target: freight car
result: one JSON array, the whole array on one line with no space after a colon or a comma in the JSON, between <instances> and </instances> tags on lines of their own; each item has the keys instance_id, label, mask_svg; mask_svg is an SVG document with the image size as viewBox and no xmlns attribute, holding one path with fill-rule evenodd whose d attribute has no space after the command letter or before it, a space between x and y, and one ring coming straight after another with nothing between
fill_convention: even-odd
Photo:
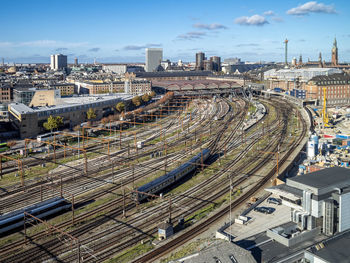
<instances>
[{"instance_id":1,"label":"freight car","mask_svg":"<svg viewBox=\"0 0 350 263\"><path fill-rule=\"evenodd\" d=\"M141 194L143 193L154 194L158 193L167 187L177 182L187 175L193 171L200 165L203 160L204 163L210 154L210 149L204 149L194 157L182 165L168 173L138 188L137 191L141 193L133 192L133 199L138 202L145 200L148 196L145 194Z\"/></svg>"},{"instance_id":2,"label":"freight car","mask_svg":"<svg viewBox=\"0 0 350 263\"><path fill-rule=\"evenodd\" d=\"M56 197L36 204L16 211L5 214L0 217L0 235L1 235L11 230L15 229L19 227L23 227L24 216L24 212L26 212L37 217L41 219L62 211L71 208L71 204L65 199L60 197Z\"/></svg>"}]
</instances>

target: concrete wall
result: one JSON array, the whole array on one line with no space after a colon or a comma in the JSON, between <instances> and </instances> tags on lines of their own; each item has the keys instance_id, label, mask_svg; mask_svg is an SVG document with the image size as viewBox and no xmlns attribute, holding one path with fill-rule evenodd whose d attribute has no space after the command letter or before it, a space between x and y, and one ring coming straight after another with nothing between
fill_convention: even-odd
<instances>
[{"instance_id":1,"label":"concrete wall","mask_svg":"<svg viewBox=\"0 0 350 263\"><path fill-rule=\"evenodd\" d=\"M288 247L295 245L306 240L312 239L312 238L316 236L320 233L320 229L319 228L315 228L315 229L308 231L306 231L302 233L297 236L288 239L274 232L269 229L267 230L266 235L271 238L280 243Z\"/></svg>"},{"instance_id":2,"label":"concrete wall","mask_svg":"<svg viewBox=\"0 0 350 263\"><path fill-rule=\"evenodd\" d=\"M339 214L339 232L346 231L344 230L350 229L350 192L345 194L340 195Z\"/></svg>"}]
</instances>

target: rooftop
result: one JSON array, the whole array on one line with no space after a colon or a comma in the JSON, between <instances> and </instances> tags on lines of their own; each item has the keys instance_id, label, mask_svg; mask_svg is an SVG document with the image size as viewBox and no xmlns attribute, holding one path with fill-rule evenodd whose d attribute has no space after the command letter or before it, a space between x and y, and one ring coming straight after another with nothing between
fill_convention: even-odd
<instances>
[{"instance_id":1,"label":"rooftop","mask_svg":"<svg viewBox=\"0 0 350 263\"><path fill-rule=\"evenodd\" d=\"M350 247L350 232L346 232L346 233L336 236L335 237L330 239L325 242L323 242L324 247L318 249L315 247L309 248L308 252L313 254L317 257L322 259L326 262L331 262L344 263L349 262L350 254L350 252L348 248Z\"/></svg>"},{"instance_id":2,"label":"rooftop","mask_svg":"<svg viewBox=\"0 0 350 263\"><path fill-rule=\"evenodd\" d=\"M311 173L287 179L287 185L296 186L301 184L309 187L319 189L339 187L350 186L350 169L345 168L341 167L331 167L333 168L328 168Z\"/></svg>"},{"instance_id":3,"label":"rooftop","mask_svg":"<svg viewBox=\"0 0 350 263\"><path fill-rule=\"evenodd\" d=\"M12 112L13 111L18 114L35 113L57 110L57 109L68 108L77 106L87 105L112 101L117 100L130 100L135 96L128 94L119 93L113 95L85 96L69 97L57 99L60 104L54 106L34 107L32 108L20 103L13 103L9 104Z\"/></svg>"},{"instance_id":4,"label":"rooftop","mask_svg":"<svg viewBox=\"0 0 350 263\"><path fill-rule=\"evenodd\" d=\"M177 77L196 76L208 76L212 74L210 71L181 71L169 72L163 71L161 72L138 72L136 73L136 77L144 78L149 77Z\"/></svg>"},{"instance_id":5,"label":"rooftop","mask_svg":"<svg viewBox=\"0 0 350 263\"><path fill-rule=\"evenodd\" d=\"M190 263L216 262L226 263L230 263L234 262L241 263L255 263L257 262L249 251L242 248L234 244L227 241L214 241L214 244L207 248L202 250L198 253L192 255L185 258L179 259L181 260L177 262Z\"/></svg>"}]
</instances>

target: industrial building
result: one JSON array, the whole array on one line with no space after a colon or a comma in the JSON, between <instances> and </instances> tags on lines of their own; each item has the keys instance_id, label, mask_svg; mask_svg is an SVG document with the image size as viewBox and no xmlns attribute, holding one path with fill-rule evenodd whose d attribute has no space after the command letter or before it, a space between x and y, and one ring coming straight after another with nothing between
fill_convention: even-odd
<instances>
[{"instance_id":1,"label":"industrial building","mask_svg":"<svg viewBox=\"0 0 350 263\"><path fill-rule=\"evenodd\" d=\"M145 71L148 72L153 72L157 70L158 66L160 66L161 62L163 59L163 49L161 48L146 48L146 62Z\"/></svg>"},{"instance_id":2,"label":"industrial building","mask_svg":"<svg viewBox=\"0 0 350 263\"><path fill-rule=\"evenodd\" d=\"M284 228L274 229L268 232L268 236L278 241L286 242L291 245L306 239L311 238L320 233L327 235L333 235L344 231L350 229L350 169L339 167L333 167L307 174L287 179L286 183L268 188L266 190L279 196L282 200L282 204L291 207L291 224Z\"/></svg>"},{"instance_id":3,"label":"industrial building","mask_svg":"<svg viewBox=\"0 0 350 263\"><path fill-rule=\"evenodd\" d=\"M100 119L105 115L112 112L118 102L131 100L133 96L126 94L117 94L119 95L91 96L87 96L63 98L59 99L61 104L53 106L35 107L29 107L20 103L10 103L8 106L8 110L10 114L10 117L19 132L20 138L28 138L37 136L40 133L44 131L43 124L50 115L63 117L64 127L71 128L87 120L86 112L90 108L94 109L96 115L96 119Z\"/></svg>"},{"instance_id":4,"label":"industrial building","mask_svg":"<svg viewBox=\"0 0 350 263\"><path fill-rule=\"evenodd\" d=\"M62 70L66 68L67 68L67 56L60 54L54 54L56 55L51 55L51 59L50 64L51 69L56 71L58 70Z\"/></svg>"}]
</instances>

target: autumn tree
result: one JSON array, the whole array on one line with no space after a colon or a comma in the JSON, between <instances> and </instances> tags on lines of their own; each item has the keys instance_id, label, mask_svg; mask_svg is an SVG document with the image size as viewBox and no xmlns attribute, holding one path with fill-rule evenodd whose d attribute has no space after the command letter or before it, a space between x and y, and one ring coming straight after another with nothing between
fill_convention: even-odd
<instances>
[{"instance_id":1,"label":"autumn tree","mask_svg":"<svg viewBox=\"0 0 350 263\"><path fill-rule=\"evenodd\" d=\"M116 110L119 112L123 112L125 109L125 104L123 102L119 102L116 106Z\"/></svg>"},{"instance_id":2,"label":"autumn tree","mask_svg":"<svg viewBox=\"0 0 350 263\"><path fill-rule=\"evenodd\" d=\"M136 96L132 98L132 102L136 107L140 106L142 101L141 100L140 96Z\"/></svg>"},{"instance_id":3,"label":"autumn tree","mask_svg":"<svg viewBox=\"0 0 350 263\"><path fill-rule=\"evenodd\" d=\"M156 94L153 90L150 94L150 98L151 96L152 98L156 96Z\"/></svg>"},{"instance_id":4,"label":"autumn tree","mask_svg":"<svg viewBox=\"0 0 350 263\"><path fill-rule=\"evenodd\" d=\"M42 124L44 125L43 126L46 130L50 130L51 134L54 129L58 129L59 127L63 125L63 117L59 116L55 117L51 115L50 115L46 122Z\"/></svg>"},{"instance_id":5,"label":"autumn tree","mask_svg":"<svg viewBox=\"0 0 350 263\"><path fill-rule=\"evenodd\" d=\"M151 98L150 95L146 94L145 93L142 97L142 99L144 102L148 102Z\"/></svg>"},{"instance_id":6,"label":"autumn tree","mask_svg":"<svg viewBox=\"0 0 350 263\"><path fill-rule=\"evenodd\" d=\"M91 108L90 107L86 113L87 115L87 119L90 120L95 119L96 118L96 114L94 110Z\"/></svg>"}]
</instances>

